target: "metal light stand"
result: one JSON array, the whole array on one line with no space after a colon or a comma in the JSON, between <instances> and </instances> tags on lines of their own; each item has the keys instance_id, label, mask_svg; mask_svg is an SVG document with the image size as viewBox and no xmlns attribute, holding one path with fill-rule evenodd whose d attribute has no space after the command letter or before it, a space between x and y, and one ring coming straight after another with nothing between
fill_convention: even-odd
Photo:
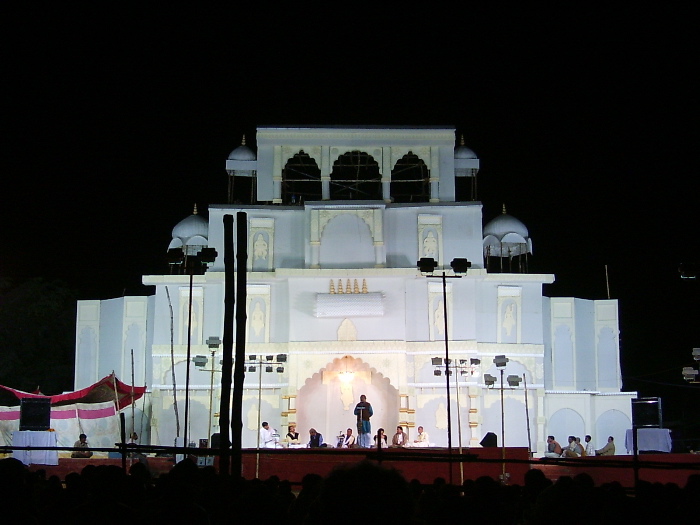
<instances>
[{"instance_id":1,"label":"metal light stand","mask_svg":"<svg viewBox=\"0 0 700 525\"><path fill-rule=\"evenodd\" d=\"M446 400L447 408L448 459L449 473L449 483L453 485L452 452L451 415L449 368L450 359L449 356L449 334L448 330L446 278L460 278L464 275L457 275L458 274L466 274L467 270L472 264L466 259L454 259L451 264L456 275L451 275L449 277L444 269L439 276L433 275L425 275L429 278L434 277L439 277L442 281L443 303L444 331L445 355ZM421 273L428 274L433 274L437 266L437 262L431 258L422 258L418 261L417 265Z\"/></svg>"}]
</instances>

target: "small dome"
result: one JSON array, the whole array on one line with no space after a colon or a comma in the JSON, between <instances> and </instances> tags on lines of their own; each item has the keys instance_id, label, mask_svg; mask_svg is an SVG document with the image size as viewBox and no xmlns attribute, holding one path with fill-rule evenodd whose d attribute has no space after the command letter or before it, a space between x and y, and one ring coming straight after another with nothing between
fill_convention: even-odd
<instances>
[{"instance_id":1,"label":"small dome","mask_svg":"<svg viewBox=\"0 0 700 525\"><path fill-rule=\"evenodd\" d=\"M474 152L469 148L465 146L464 142L464 138L465 137L461 136L460 141L460 145L455 149L454 158L457 159L476 159L478 158Z\"/></svg>"},{"instance_id":2,"label":"small dome","mask_svg":"<svg viewBox=\"0 0 700 525\"><path fill-rule=\"evenodd\" d=\"M484 226L483 232L483 236L492 235L501 240L508 234L514 233L526 239L530 236L527 227L518 219L506 213L505 205L503 205L503 210L502 214L492 220Z\"/></svg>"},{"instance_id":3,"label":"small dome","mask_svg":"<svg viewBox=\"0 0 700 525\"><path fill-rule=\"evenodd\" d=\"M255 154L251 149L246 146L245 141L245 135L242 139L241 145L236 148L228 155L228 160L249 161L257 160Z\"/></svg>"},{"instance_id":4,"label":"small dome","mask_svg":"<svg viewBox=\"0 0 700 525\"><path fill-rule=\"evenodd\" d=\"M191 244L188 240L198 236L207 239L208 237L208 221L198 214L196 205L195 205L193 214L187 217L181 221L173 228L172 233L173 240L179 239L182 245L187 245Z\"/></svg>"}]
</instances>

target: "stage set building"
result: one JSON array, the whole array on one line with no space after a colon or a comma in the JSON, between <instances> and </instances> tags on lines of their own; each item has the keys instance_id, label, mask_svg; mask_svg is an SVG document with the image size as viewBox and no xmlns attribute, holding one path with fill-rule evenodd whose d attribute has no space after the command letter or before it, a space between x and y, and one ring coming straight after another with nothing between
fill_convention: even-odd
<instances>
[{"instance_id":1,"label":"stage set building","mask_svg":"<svg viewBox=\"0 0 700 525\"><path fill-rule=\"evenodd\" d=\"M331 444L344 429L355 428L354 407L363 393L374 408L373 430L383 427L390 436L398 424L404 426L411 442L422 425L435 446L448 446L447 378L444 362L447 336L450 360L450 406L453 446L476 447L488 431L496 434L501 445L501 413L505 418L505 446L531 447L534 454L543 454L549 433L565 441L567 436L591 434L600 447L610 434L621 439L631 424L631 401L637 393L621 391L618 301L544 297L543 284L554 282L554 275L527 272L533 245L525 225L505 211L485 224L475 189L480 160L468 147L457 143L454 128L313 128L267 127L257 129L257 155L243 142L226 160L229 185L227 204L208 206L208 220L196 211L174 227L169 248L191 256L213 247L219 256L191 281L187 270L175 264L162 275L143 276L143 284L155 286L155 295L80 301L77 306L75 389L82 388L113 372L148 388L133 420L145 443L172 446L178 433L174 405L176 397L183 436L188 337L190 346L188 441L196 441L218 432L224 303L224 216L247 213L247 280L246 372L243 399L243 446L257 447L260 421L267 421L284 437L290 424L295 424L304 443L312 426ZM421 258L433 258L438 266L432 276L421 273L416 264ZM472 265L461 277L450 268L454 259L467 259ZM505 368L496 368L495 356L506 356Z\"/></svg>"}]
</instances>

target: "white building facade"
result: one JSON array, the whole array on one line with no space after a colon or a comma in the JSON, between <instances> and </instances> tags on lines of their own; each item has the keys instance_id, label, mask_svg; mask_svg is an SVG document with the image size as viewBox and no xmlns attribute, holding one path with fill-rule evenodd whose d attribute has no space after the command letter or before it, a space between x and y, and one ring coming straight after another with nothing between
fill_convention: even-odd
<instances>
[{"instance_id":1,"label":"white building facade","mask_svg":"<svg viewBox=\"0 0 700 525\"><path fill-rule=\"evenodd\" d=\"M501 436L501 409L505 417L505 446L531 446L534 455L545 452L547 436L591 435L599 447L613 434L620 441L631 424L631 393L621 392L617 301L543 297L542 285L553 282L555 276L526 273L532 243L523 224L505 213L484 226L480 201L456 202L459 188L474 187L480 160L464 145L456 146L454 128L258 128L256 155L243 144L227 159L230 201L242 178L251 184L256 203L209 206L208 221L196 212L175 227L171 247L194 253L203 247L214 247L219 255L203 274L193 276L173 274L143 276L144 284L156 286L154 296L79 302L76 335L76 390L113 371L121 378L149 388L138 408L135 426L151 444L172 445L176 436L175 396L183 426L188 336L192 355L207 357L206 365L190 364L188 436L194 441L218 432L221 348L206 343L223 336L224 262L223 216L247 212L247 298L246 355L256 357L248 362L243 399L243 446L256 447L260 421L267 421L284 436L287 426L294 423L304 439L312 426L332 445L340 431L355 427L354 406L363 393L373 406L372 429L405 426L411 442L422 425L436 446L447 446L447 392L444 368L433 366L433 358L445 356L445 336L454 368L450 380L452 446L476 447L488 431ZM449 278L426 277L416 269L417 259L432 257ZM525 378L516 388L505 383L501 405L501 374L492 361L499 354L509 359L502 376ZM463 277L454 279L449 261L466 257L473 265ZM492 386L483 381L487 373L499 379ZM251 363L272 357L274 366ZM445 298L448 331L445 335Z\"/></svg>"}]
</instances>

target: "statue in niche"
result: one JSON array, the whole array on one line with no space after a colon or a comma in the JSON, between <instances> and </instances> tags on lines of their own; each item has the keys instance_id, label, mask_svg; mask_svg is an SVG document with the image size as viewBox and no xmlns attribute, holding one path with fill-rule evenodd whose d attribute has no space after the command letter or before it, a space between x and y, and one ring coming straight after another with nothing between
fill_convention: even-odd
<instances>
[{"instance_id":1,"label":"statue in niche","mask_svg":"<svg viewBox=\"0 0 700 525\"><path fill-rule=\"evenodd\" d=\"M503 324L507 336L510 336L513 328L515 324L515 307L514 303L510 303L506 308L504 315Z\"/></svg>"},{"instance_id":2,"label":"statue in niche","mask_svg":"<svg viewBox=\"0 0 700 525\"><path fill-rule=\"evenodd\" d=\"M423 257L436 258L437 250L437 240L431 230L424 239L423 242Z\"/></svg>"},{"instance_id":3,"label":"statue in niche","mask_svg":"<svg viewBox=\"0 0 700 525\"><path fill-rule=\"evenodd\" d=\"M258 234L254 243L254 260L261 259L265 260L267 258L268 250L268 244L263 237L262 233L258 233Z\"/></svg>"},{"instance_id":4,"label":"statue in niche","mask_svg":"<svg viewBox=\"0 0 700 525\"><path fill-rule=\"evenodd\" d=\"M435 424L436 428L441 429L447 429L447 412L445 404L441 402L438 407L435 414Z\"/></svg>"},{"instance_id":5,"label":"statue in niche","mask_svg":"<svg viewBox=\"0 0 700 525\"><path fill-rule=\"evenodd\" d=\"M259 336L261 332L265 325L265 315L260 305L261 303L260 301L256 301L254 309L251 315L251 326L254 331L256 336Z\"/></svg>"},{"instance_id":6,"label":"statue in niche","mask_svg":"<svg viewBox=\"0 0 700 525\"><path fill-rule=\"evenodd\" d=\"M443 300L441 299L437 302L437 306L434 312L434 325L436 330L439 335L444 336L444 324L445 320L444 315L444 309Z\"/></svg>"},{"instance_id":7,"label":"statue in niche","mask_svg":"<svg viewBox=\"0 0 700 525\"><path fill-rule=\"evenodd\" d=\"M352 321L346 318L342 322L337 332L337 337L339 341L357 341L357 330L355 326Z\"/></svg>"},{"instance_id":8,"label":"statue in niche","mask_svg":"<svg viewBox=\"0 0 700 525\"><path fill-rule=\"evenodd\" d=\"M256 405L251 405L251 406L247 414L247 428L250 430L258 430L258 413Z\"/></svg>"},{"instance_id":9,"label":"statue in niche","mask_svg":"<svg viewBox=\"0 0 700 525\"><path fill-rule=\"evenodd\" d=\"M353 391L352 383L346 383L340 380L340 397L343 407L345 411L349 410L353 404L355 397Z\"/></svg>"}]
</instances>

